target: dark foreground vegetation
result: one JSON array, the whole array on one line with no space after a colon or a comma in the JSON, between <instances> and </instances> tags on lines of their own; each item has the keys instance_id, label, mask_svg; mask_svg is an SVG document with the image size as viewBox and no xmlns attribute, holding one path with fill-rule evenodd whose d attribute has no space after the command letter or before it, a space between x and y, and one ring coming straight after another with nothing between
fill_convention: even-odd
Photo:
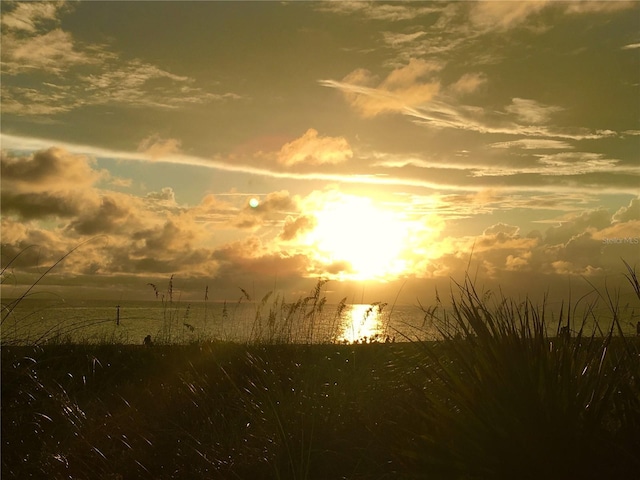
<instances>
[{"instance_id":1,"label":"dark foreground vegetation","mask_svg":"<svg viewBox=\"0 0 640 480\"><path fill-rule=\"evenodd\" d=\"M640 470L640 341L622 335L613 303L610 327L589 333L567 312L560 312L557 333L551 336L543 308L503 301L489 308L469 283L464 285L445 322L453 327L438 342L343 345L244 345L220 342L157 346L79 345L14 346L2 348L2 478L103 479L306 479L414 479L632 479Z\"/></svg>"}]
</instances>

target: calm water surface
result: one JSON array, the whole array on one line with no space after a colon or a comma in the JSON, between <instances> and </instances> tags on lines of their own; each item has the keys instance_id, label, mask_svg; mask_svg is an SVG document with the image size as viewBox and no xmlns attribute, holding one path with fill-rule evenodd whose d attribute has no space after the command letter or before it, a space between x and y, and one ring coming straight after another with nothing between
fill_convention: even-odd
<instances>
[{"instance_id":1,"label":"calm water surface","mask_svg":"<svg viewBox=\"0 0 640 480\"><path fill-rule=\"evenodd\" d=\"M182 343L208 339L238 341L327 343L386 341L422 338L434 329L424 323L424 315L417 306L389 306L374 304L325 305L320 309L296 307L291 304L264 305L246 302L232 303L187 303L152 301L118 303L111 301L67 301L43 299L25 299L6 317L8 300L3 300L2 343L33 343L53 339L89 342L114 342L138 344L149 334L155 340Z\"/></svg>"},{"instance_id":2,"label":"calm water surface","mask_svg":"<svg viewBox=\"0 0 640 480\"><path fill-rule=\"evenodd\" d=\"M426 318L419 306L374 304L323 305L321 309L277 302L261 304L245 302L229 303L198 302L192 303L151 301L118 303L113 301L63 301L59 299L31 298L23 300L8 316L6 306L11 301L3 299L1 338L3 344L26 343L41 343L52 340L79 342L99 342L141 344L147 335L160 342L183 343L206 340L218 340L243 342L254 341L270 343L338 343L401 341L437 338L437 327L447 327L438 319ZM631 312L621 324L625 334L635 335L635 325L638 315ZM605 311L602 316L601 327L605 331L610 321ZM550 321L549 334L555 334L556 324ZM585 331L594 329L592 321Z\"/></svg>"}]
</instances>

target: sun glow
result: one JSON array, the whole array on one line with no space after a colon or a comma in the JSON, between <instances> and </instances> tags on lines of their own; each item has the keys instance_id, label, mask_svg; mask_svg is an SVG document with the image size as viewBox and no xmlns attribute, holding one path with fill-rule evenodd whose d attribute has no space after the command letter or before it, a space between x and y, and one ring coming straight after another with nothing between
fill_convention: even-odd
<instances>
[{"instance_id":1,"label":"sun glow","mask_svg":"<svg viewBox=\"0 0 640 480\"><path fill-rule=\"evenodd\" d=\"M314 249L316 259L328 267L328 273L332 273L342 279L364 280L375 279L389 279L403 272L406 267L406 262L402 257L406 244L409 231L409 223L398 213L378 207L369 198L341 195L338 199L333 199L327 202L313 214L316 220L316 227L306 235L305 243Z\"/></svg>"}]
</instances>

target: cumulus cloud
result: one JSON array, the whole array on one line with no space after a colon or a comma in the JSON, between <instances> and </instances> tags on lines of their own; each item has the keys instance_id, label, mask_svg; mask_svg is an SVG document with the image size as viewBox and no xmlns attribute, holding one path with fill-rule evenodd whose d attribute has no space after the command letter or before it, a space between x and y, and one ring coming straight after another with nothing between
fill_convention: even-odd
<instances>
[{"instance_id":1,"label":"cumulus cloud","mask_svg":"<svg viewBox=\"0 0 640 480\"><path fill-rule=\"evenodd\" d=\"M195 239L196 236L192 229L186 229L174 219L169 219L162 225L158 225L136 232L132 237L136 242L140 243L138 251L148 253L160 253L172 250L189 250L191 242Z\"/></svg>"},{"instance_id":2,"label":"cumulus cloud","mask_svg":"<svg viewBox=\"0 0 640 480\"><path fill-rule=\"evenodd\" d=\"M81 193L65 192L42 192L19 193L8 191L3 189L1 194L2 212L6 214L9 213L14 213L25 219L44 219L50 217L72 217L80 213L86 209L88 204L94 203L97 199Z\"/></svg>"},{"instance_id":3,"label":"cumulus cloud","mask_svg":"<svg viewBox=\"0 0 640 480\"><path fill-rule=\"evenodd\" d=\"M607 209L603 208L584 212L578 215L573 216L548 229L545 235L545 242L549 244L561 244L565 243L575 236L580 235L590 230L602 229L606 227L610 224L611 216Z\"/></svg>"},{"instance_id":4,"label":"cumulus cloud","mask_svg":"<svg viewBox=\"0 0 640 480\"><path fill-rule=\"evenodd\" d=\"M133 213L130 200L119 196L109 195L103 196L97 209L89 211L85 210L81 212L77 219L69 223L69 228L82 235L95 235L104 233L108 234L113 233L127 233L122 229L133 220Z\"/></svg>"},{"instance_id":5,"label":"cumulus cloud","mask_svg":"<svg viewBox=\"0 0 640 480\"><path fill-rule=\"evenodd\" d=\"M221 281L231 282L237 286L252 284L256 282L265 282L269 289L273 289L273 283L276 277L279 283L292 279L296 282L300 282L300 278L307 274L309 267L309 260L305 255L298 253L291 254L284 252L272 251L256 237L252 236L244 240L230 243L216 250L213 257L220 266L216 277Z\"/></svg>"},{"instance_id":6,"label":"cumulus cloud","mask_svg":"<svg viewBox=\"0 0 640 480\"><path fill-rule=\"evenodd\" d=\"M607 209L587 210L568 216L560 223L551 227L543 234L534 230L525 236L520 236L518 226L499 223L485 229L480 237L445 236L439 243L439 250L424 262L425 274L435 277L450 276L462 278L469 267L483 279L495 279L504 287L509 288L508 280L510 272L520 275L525 271L532 284L539 282L549 286L558 285L562 277L592 277L624 272L621 258L636 258L639 243L640 219L634 219L633 215L623 221L619 220L621 214L626 215L626 207L612 216ZM634 198L629 207L637 205Z\"/></svg>"},{"instance_id":7,"label":"cumulus cloud","mask_svg":"<svg viewBox=\"0 0 640 480\"><path fill-rule=\"evenodd\" d=\"M174 205L176 201L175 193L171 187L163 187L160 192L149 192L146 196L146 198L155 201L167 204Z\"/></svg>"},{"instance_id":8,"label":"cumulus cloud","mask_svg":"<svg viewBox=\"0 0 640 480\"><path fill-rule=\"evenodd\" d=\"M441 84L436 80L427 80L427 78L442 68L442 63L412 58L408 64L395 69L381 82L375 87L376 79L370 72L364 69L357 69L350 73L340 82L329 80L319 81L323 85L341 90L349 104L356 110L366 117L371 117L388 112L403 113L406 108L417 107L431 100L438 92Z\"/></svg>"},{"instance_id":9,"label":"cumulus cloud","mask_svg":"<svg viewBox=\"0 0 640 480\"><path fill-rule=\"evenodd\" d=\"M336 164L344 162L352 157L353 153L347 141L344 137L339 137L319 136L318 132L310 127L303 136L295 140L284 145L277 154L277 159L279 163L288 166L305 163L313 165L332 164Z\"/></svg>"},{"instance_id":10,"label":"cumulus cloud","mask_svg":"<svg viewBox=\"0 0 640 480\"><path fill-rule=\"evenodd\" d=\"M248 202L234 221L234 226L245 229L251 229L262 226L266 222L278 222L285 218L285 216L298 210L298 206L296 197L291 196L289 192L285 190L272 192L261 198L257 206L252 208Z\"/></svg>"},{"instance_id":11,"label":"cumulus cloud","mask_svg":"<svg viewBox=\"0 0 640 480\"><path fill-rule=\"evenodd\" d=\"M45 218L50 216L67 217L73 216L98 203L98 195L90 188L99 180L105 177L105 173L92 169L92 163L87 157L70 154L62 149L51 148L26 156L18 156L3 152L1 158L1 185L2 211L6 213L16 213L26 219Z\"/></svg>"},{"instance_id":12,"label":"cumulus cloud","mask_svg":"<svg viewBox=\"0 0 640 480\"><path fill-rule=\"evenodd\" d=\"M498 223L487 228L483 231L483 235L487 236L492 235L505 234L509 236L512 236L518 233L520 227L505 224L503 223Z\"/></svg>"},{"instance_id":13,"label":"cumulus cloud","mask_svg":"<svg viewBox=\"0 0 640 480\"><path fill-rule=\"evenodd\" d=\"M286 241L294 239L300 234L313 229L317 223L315 217L307 215L302 215L295 218L290 216L286 218L280 237L281 239Z\"/></svg>"},{"instance_id":14,"label":"cumulus cloud","mask_svg":"<svg viewBox=\"0 0 640 480\"><path fill-rule=\"evenodd\" d=\"M296 209L297 203L296 199L286 190L281 190L267 194L263 199L261 199L257 207L254 208L248 207L253 211L260 213L279 212L287 212Z\"/></svg>"},{"instance_id":15,"label":"cumulus cloud","mask_svg":"<svg viewBox=\"0 0 640 480\"><path fill-rule=\"evenodd\" d=\"M153 159L155 159L179 152L181 144L180 140L171 138L165 139L162 138L158 135L150 135L142 140L138 145L137 150L148 155Z\"/></svg>"},{"instance_id":16,"label":"cumulus cloud","mask_svg":"<svg viewBox=\"0 0 640 480\"><path fill-rule=\"evenodd\" d=\"M73 188L83 188L92 185L105 176L104 172L95 171L92 167L93 161L84 156L71 154L63 149L53 147L48 149L39 151L27 156L21 156L3 152L1 156L2 188L9 190L23 192L62 190Z\"/></svg>"},{"instance_id":17,"label":"cumulus cloud","mask_svg":"<svg viewBox=\"0 0 640 480\"><path fill-rule=\"evenodd\" d=\"M621 207L618 211L615 212L612 218L614 222L626 222L636 220L640 220L640 197L636 197L631 200L628 206ZM640 231L636 233L640 236Z\"/></svg>"}]
</instances>

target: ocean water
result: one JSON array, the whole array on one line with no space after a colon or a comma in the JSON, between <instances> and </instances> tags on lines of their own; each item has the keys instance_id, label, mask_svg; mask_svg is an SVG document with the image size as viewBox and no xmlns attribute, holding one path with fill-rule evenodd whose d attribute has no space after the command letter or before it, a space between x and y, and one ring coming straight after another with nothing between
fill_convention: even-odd
<instances>
[{"instance_id":1,"label":"ocean water","mask_svg":"<svg viewBox=\"0 0 640 480\"><path fill-rule=\"evenodd\" d=\"M115 342L140 345L148 334L152 340L175 343L187 343L209 339L240 342L255 341L271 343L343 343L424 339L436 331L425 321L423 312L416 306L393 306L374 304L318 305L314 308L311 302L306 305L298 304L234 302L228 303L202 302L187 303L182 302L142 301L117 303L113 301L66 301L34 298L23 300L7 315L11 300L3 300L2 344L30 344L50 341L95 342Z\"/></svg>"},{"instance_id":2,"label":"ocean water","mask_svg":"<svg viewBox=\"0 0 640 480\"><path fill-rule=\"evenodd\" d=\"M142 301L117 303L113 301L65 301L55 298L32 297L23 300L9 313L10 299L2 299L2 323L0 333L3 345L45 343L50 341L71 342L141 344L148 334L153 341L168 343L188 343L206 340L277 343L352 343L438 339L438 329L452 328L440 318L427 316L418 306L374 304L319 305L277 302L253 303L244 301L227 303ZM586 320L585 332L597 331L606 333L611 324L611 315L604 311ZM640 318L640 312L624 311L619 324L626 335L635 335L636 323ZM549 335L556 335L557 321L552 318L547 325ZM574 333L581 327L579 319L570 326ZM597 316L598 326L594 325Z\"/></svg>"}]
</instances>

